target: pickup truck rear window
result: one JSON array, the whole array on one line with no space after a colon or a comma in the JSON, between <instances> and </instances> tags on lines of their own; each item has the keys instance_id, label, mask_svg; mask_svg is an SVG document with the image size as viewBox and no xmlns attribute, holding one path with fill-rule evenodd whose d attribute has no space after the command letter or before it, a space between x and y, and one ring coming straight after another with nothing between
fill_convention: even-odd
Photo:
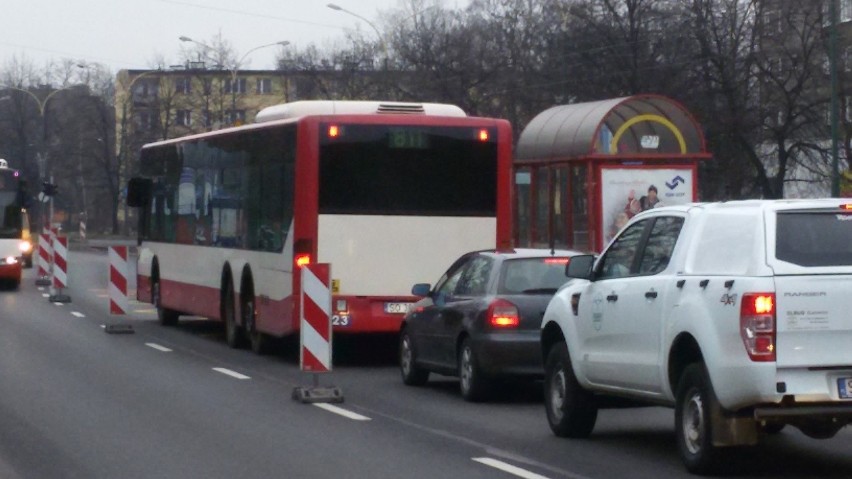
<instances>
[{"instance_id":1,"label":"pickup truck rear window","mask_svg":"<svg viewBox=\"0 0 852 479\"><path fill-rule=\"evenodd\" d=\"M839 212L783 212L778 214L776 234L776 259L803 266L852 266L852 214Z\"/></svg>"}]
</instances>

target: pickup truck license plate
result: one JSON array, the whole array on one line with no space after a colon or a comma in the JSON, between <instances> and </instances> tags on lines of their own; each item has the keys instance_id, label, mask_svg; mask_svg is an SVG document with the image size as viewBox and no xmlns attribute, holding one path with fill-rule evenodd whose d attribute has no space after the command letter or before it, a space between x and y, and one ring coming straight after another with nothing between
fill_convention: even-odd
<instances>
[{"instance_id":1,"label":"pickup truck license plate","mask_svg":"<svg viewBox=\"0 0 852 479\"><path fill-rule=\"evenodd\" d=\"M411 303L402 303L388 302L390 303L385 303L384 308L385 313L392 314L406 314L408 311Z\"/></svg>"},{"instance_id":2,"label":"pickup truck license plate","mask_svg":"<svg viewBox=\"0 0 852 479\"><path fill-rule=\"evenodd\" d=\"M838 384L839 396L842 399L852 399L852 378L844 377L837 380Z\"/></svg>"}]
</instances>

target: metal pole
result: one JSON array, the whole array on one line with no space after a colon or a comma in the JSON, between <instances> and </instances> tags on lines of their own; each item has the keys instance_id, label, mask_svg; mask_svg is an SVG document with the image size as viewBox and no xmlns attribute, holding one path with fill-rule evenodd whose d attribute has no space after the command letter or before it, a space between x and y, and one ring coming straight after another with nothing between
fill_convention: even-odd
<instances>
[{"instance_id":1,"label":"metal pole","mask_svg":"<svg viewBox=\"0 0 852 479\"><path fill-rule=\"evenodd\" d=\"M829 0L829 12L831 25L829 49L831 90L830 96L831 143L832 167L831 190L831 197L840 197L839 166L839 133L838 68L838 60L837 56L838 50L838 0Z\"/></svg>"}]
</instances>

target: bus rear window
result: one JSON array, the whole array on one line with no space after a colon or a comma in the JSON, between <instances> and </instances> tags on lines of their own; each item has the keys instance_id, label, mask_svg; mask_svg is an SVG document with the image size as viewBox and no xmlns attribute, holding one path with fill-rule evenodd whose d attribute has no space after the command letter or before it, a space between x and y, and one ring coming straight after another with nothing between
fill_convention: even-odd
<instances>
[{"instance_id":1,"label":"bus rear window","mask_svg":"<svg viewBox=\"0 0 852 479\"><path fill-rule=\"evenodd\" d=\"M852 213L844 212L798 212L796 213L779 213L776 234L776 259L803 266L852 266Z\"/></svg>"},{"instance_id":2,"label":"bus rear window","mask_svg":"<svg viewBox=\"0 0 852 479\"><path fill-rule=\"evenodd\" d=\"M319 213L326 214L468 216L492 216L496 215L497 167L497 134L494 128L331 124L322 124L321 129L319 202Z\"/></svg>"}]
</instances>

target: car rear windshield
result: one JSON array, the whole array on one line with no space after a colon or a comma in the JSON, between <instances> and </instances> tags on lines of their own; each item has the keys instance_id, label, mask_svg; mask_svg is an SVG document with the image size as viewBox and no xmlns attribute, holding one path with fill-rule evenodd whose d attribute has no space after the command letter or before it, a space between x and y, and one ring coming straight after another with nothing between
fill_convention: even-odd
<instances>
[{"instance_id":1,"label":"car rear windshield","mask_svg":"<svg viewBox=\"0 0 852 479\"><path fill-rule=\"evenodd\" d=\"M852 213L834 212L784 212L778 214L776 234L776 259L803 266L852 266Z\"/></svg>"},{"instance_id":2,"label":"car rear windshield","mask_svg":"<svg viewBox=\"0 0 852 479\"><path fill-rule=\"evenodd\" d=\"M567 257L548 257L546 258L522 258L506 260L503 264L498 289L498 294L516 294L553 293L569 279L565 275L566 266L569 260Z\"/></svg>"}]
</instances>

